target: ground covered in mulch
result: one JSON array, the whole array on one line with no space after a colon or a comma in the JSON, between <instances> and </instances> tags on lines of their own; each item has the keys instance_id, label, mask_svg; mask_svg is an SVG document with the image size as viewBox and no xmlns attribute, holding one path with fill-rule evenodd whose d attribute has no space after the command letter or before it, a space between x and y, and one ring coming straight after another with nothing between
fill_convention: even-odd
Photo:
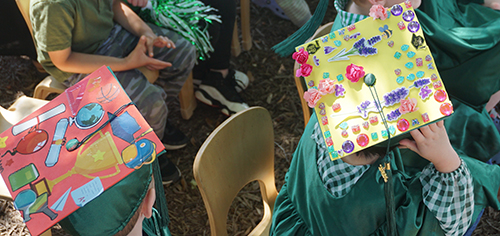
<instances>
[{"instance_id":1,"label":"ground covered in mulch","mask_svg":"<svg viewBox=\"0 0 500 236\"><path fill-rule=\"evenodd\" d=\"M261 106L269 110L273 120L275 136L275 171L277 190L281 188L287 170L304 127L302 112L299 99L293 78L293 60L289 58L281 58L269 50L272 46L284 39L297 29L291 22L277 17L270 10L251 4L251 21L253 41L252 49L231 60L233 67L248 74L252 81L250 85L242 95L250 106ZM169 227L174 235L210 235L209 223L202 199L193 178L192 166L197 151L211 132L227 118L214 108L199 103L191 119L183 120L180 116L178 101L170 106L171 118L181 130L191 137L191 143L184 149L168 152L167 157L179 167L183 176L182 180L165 187L171 222ZM22 94L32 96L34 86L45 76L36 70L30 61L22 57L0 56L0 105L7 108ZM251 183L240 192L232 204L227 222L229 235L246 235L259 221L263 213L258 183ZM0 235L29 235L20 215L13 207L12 201L0 200ZM487 209L474 235L500 235L500 217L498 211ZM333 4L330 3L329 12L323 23L334 20ZM53 229L54 235L67 235L56 225ZM319 0L311 0L310 5L313 10Z\"/></svg>"}]
</instances>

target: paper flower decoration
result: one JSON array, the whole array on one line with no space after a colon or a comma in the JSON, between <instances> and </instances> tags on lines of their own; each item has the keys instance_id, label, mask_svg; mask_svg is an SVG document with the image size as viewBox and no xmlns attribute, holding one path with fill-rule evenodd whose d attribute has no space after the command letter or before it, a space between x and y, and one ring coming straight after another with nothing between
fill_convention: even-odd
<instances>
[{"instance_id":1,"label":"paper flower decoration","mask_svg":"<svg viewBox=\"0 0 500 236\"><path fill-rule=\"evenodd\" d=\"M369 16L373 18L374 20L377 19L384 20L388 17L387 10L381 5L373 5L370 9L370 11Z\"/></svg>"},{"instance_id":2,"label":"paper flower decoration","mask_svg":"<svg viewBox=\"0 0 500 236\"><path fill-rule=\"evenodd\" d=\"M406 100L404 99L400 101L401 105L399 108L399 112L402 114L404 114L416 111L417 110L418 110L417 106L417 102L416 98L410 98Z\"/></svg>"},{"instance_id":3,"label":"paper flower decoration","mask_svg":"<svg viewBox=\"0 0 500 236\"><path fill-rule=\"evenodd\" d=\"M312 66L308 64L302 64L299 69L296 70L296 77L302 77L300 76L306 77L310 75L312 71Z\"/></svg>"},{"instance_id":4,"label":"paper flower decoration","mask_svg":"<svg viewBox=\"0 0 500 236\"><path fill-rule=\"evenodd\" d=\"M321 95L325 95L330 94L336 91L336 85L334 81L330 79L324 79L319 82L318 89L321 94Z\"/></svg>"},{"instance_id":5,"label":"paper flower decoration","mask_svg":"<svg viewBox=\"0 0 500 236\"><path fill-rule=\"evenodd\" d=\"M317 102L321 99L321 95L319 91L318 90L314 88L311 88L307 90L309 91L304 92L303 98L308 102L308 106L311 108L313 108L315 107Z\"/></svg>"},{"instance_id":6,"label":"paper flower decoration","mask_svg":"<svg viewBox=\"0 0 500 236\"><path fill-rule=\"evenodd\" d=\"M304 48L301 48L298 52L294 52L292 55L292 58L298 62L296 63L302 64L306 63L308 59L309 55L307 51L304 50Z\"/></svg>"},{"instance_id":7,"label":"paper flower decoration","mask_svg":"<svg viewBox=\"0 0 500 236\"><path fill-rule=\"evenodd\" d=\"M360 66L358 66L354 64L350 64L350 65L346 67L346 76L350 81L354 83L358 82L360 78L364 77L365 73L364 68Z\"/></svg>"}]
</instances>

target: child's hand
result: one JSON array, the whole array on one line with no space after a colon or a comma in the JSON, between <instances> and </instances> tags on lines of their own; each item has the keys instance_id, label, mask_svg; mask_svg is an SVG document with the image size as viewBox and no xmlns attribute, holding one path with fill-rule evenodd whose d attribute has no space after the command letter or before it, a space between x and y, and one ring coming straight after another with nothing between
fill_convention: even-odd
<instances>
[{"instance_id":1,"label":"child's hand","mask_svg":"<svg viewBox=\"0 0 500 236\"><path fill-rule=\"evenodd\" d=\"M400 143L401 147L408 148L433 163L436 169L441 172L446 173L456 170L461 165L461 161L457 154L452 147L449 141L444 125L444 121L442 120L435 123L419 128L421 129L409 131L415 141L407 139L401 140Z\"/></svg>"},{"instance_id":2,"label":"child's hand","mask_svg":"<svg viewBox=\"0 0 500 236\"><path fill-rule=\"evenodd\" d=\"M491 8L495 10L500 10L500 0L485 0L483 5L487 7Z\"/></svg>"},{"instance_id":3,"label":"child's hand","mask_svg":"<svg viewBox=\"0 0 500 236\"><path fill-rule=\"evenodd\" d=\"M148 2L148 0L127 0L128 2L129 3L134 6L143 8L144 6L145 8Z\"/></svg>"},{"instance_id":4,"label":"child's hand","mask_svg":"<svg viewBox=\"0 0 500 236\"><path fill-rule=\"evenodd\" d=\"M153 49L153 47L160 47L175 48L175 46L174 42L167 37L163 36L149 35L150 36L146 36L147 39L146 46L147 44L148 54L151 58L152 57L154 56Z\"/></svg>"},{"instance_id":5,"label":"child's hand","mask_svg":"<svg viewBox=\"0 0 500 236\"><path fill-rule=\"evenodd\" d=\"M144 66L151 70L159 70L173 65L171 63L162 61L151 57L146 54L148 52L147 41L146 36L141 36L137 45L133 51L125 58L126 62L133 68L138 68Z\"/></svg>"}]
</instances>

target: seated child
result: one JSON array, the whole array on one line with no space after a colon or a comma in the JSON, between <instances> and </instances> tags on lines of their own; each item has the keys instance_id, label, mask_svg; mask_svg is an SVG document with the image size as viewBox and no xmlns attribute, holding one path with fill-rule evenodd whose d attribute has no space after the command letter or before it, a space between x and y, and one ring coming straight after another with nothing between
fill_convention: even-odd
<instances>
[{"instance_id":1,"label":"seated child","mask_svg":"<svg viewBox=\"0 0 500 236\"><path fill-rule=\"evenodd\" d=\"M169 150L184 147L189 140L186 136L167 122L168 109L167 104L175 99L193 67L196 59L195 49L190 43L174 32L144 23L132 10L119 0L91 1L83 1L65 0L55 1L31 0L30 15L32 20L34 41L37 49L38 59L46 71L67 86L71 86L87 75L103 65L107 65L114 71L116 76L127 93L158 136ZM144 67L151 70L160 70L157 85L150 84L145 76L136 68Z\"/></svg>"},{"instance_id":2,"label":"seated child","mask_svg":"<svg viewBox=\"0 0 500 236\"><path fill-rule=\"evenodd\" d=\"M406 140L399 143L408 149L393 147L388 154L392 157L391 169L394 184L396 227L399 235L426 235L432 232L436 235L463 235L487 205L499 210L500 204L496 197L500 184L500 170L498 166L493 166L482 163L498 152L499 137L497 131L488 125L492 122L481 118L487 117L487 112L481 112L481 107L474 107L453 98L450 92L454 106L455 114L447 118L443 130L443 123L439 122L411 132L415 141ZM377 153L374 147L360 155L352 155L332 162L327 153L318 124L317 116L313 114L296 149L292 163L286 177L286 182L276 200L273 217L272 235L386 235L388 230L385 211L384 184L377 167L381 162L379 157L385 155L385 150ZM338 12L332 30L347 26L367 17L371 5L376 3L389 7L399 2L366 0L368 1L334 1ZM451 73L442 75L447 87L451 80ZM432 135L434 148L425 144ZM421 1L411 1L414 8L418 8ZM494 51L500 48L498 44L487 51ZM439 52L429 43L432 53ZM438 64L440 54L436 53L434 57ZM485 87L485 83L476 85ZM421 24L425 27L425 19Z\"/></svg>"}]
</instances>

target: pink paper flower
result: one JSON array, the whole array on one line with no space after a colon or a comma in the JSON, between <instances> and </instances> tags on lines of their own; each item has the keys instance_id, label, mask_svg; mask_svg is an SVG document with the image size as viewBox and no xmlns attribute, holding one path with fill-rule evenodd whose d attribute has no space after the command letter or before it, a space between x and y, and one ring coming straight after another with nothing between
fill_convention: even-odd
<instances>
[{"instance_id":1,"label":"pink paper flower","mask_svg":"<svg viewBox=\"0 0 500 236\"><path fill-rule=\"evenodd\" d=\"M400 101L401 105L399 108L400 113L403 114L409 113L418 110L417 106L417 102L416 98L410 98L406 100L404 99L403 99Z\"/></svg>"},{"instance_id":2,"label":"pink paper flower","mask_svg":"<svg viewBox=\"0 0 500 236\"><path fill-rule=\"evenodd\" d=\"M308 106L311 108L313 108L315 107L317 102L321 99L321 95L319 91L318 90L314 88L311 88L307 90L309 91L304 92L303 98L308 102Z\"/></svg>"},{"instance_id":3,"label":"pink paper flower","mask_svg":"<svg viewBox=\"0 0 500 236\"><path fill-rule=\"evenodd\" d=\"M296 77L302 77L300 76L306 77L310 75L312 71L312 66L308 64L302 64L299 69L296 70Z\"/></svg>"},{"instance_id":4,"label":"pink paper flower","mask_svg":"<svg viewBox=\"0 0 500 236\"><path fill-rule=\"evenodd\" d=\"M321 95L325 95L330 94L334 92L335 92L336 86L335 82L333 80L329 79L324 79L319 82L318 89Z\"/></svg>"},{"instance_id":5,"label":"pink paper flower","mask_svg":"<svg viewBox=\"0 0 500 236\"><path fill-rule=\"evenodd\" d=\"M350 65L346 67L346 76L351 82L355 83L359 81L359 79L365 76L364 68L360 66L358 66L354 64L350 64Z\"/></svg>"},{"instance_id":6,"label":"pink paper flower","mask_svg":"<svg viewBox=\"0 0 500 236\"><path fill-rule=\"evenodd\" d=\"M304 48L299 48L301 49L297 52L295 52L292 54L292 58L296 60L299 64L303 64L307 62L309 56L308 52L305 51Z\"/></svg>"},{"instance_id":7,"label":"pink paper flower","mask_svg":"<svg viewBox=\"0 0 500 236\"><path fill-rule=\"evenodd\" d=\"M383 20L384 20L388 17L387 10L381 5L373 5L370 10L369 16L373 18L374 20L378 18L378 19Z\"/></svg>"}]
</instances>

